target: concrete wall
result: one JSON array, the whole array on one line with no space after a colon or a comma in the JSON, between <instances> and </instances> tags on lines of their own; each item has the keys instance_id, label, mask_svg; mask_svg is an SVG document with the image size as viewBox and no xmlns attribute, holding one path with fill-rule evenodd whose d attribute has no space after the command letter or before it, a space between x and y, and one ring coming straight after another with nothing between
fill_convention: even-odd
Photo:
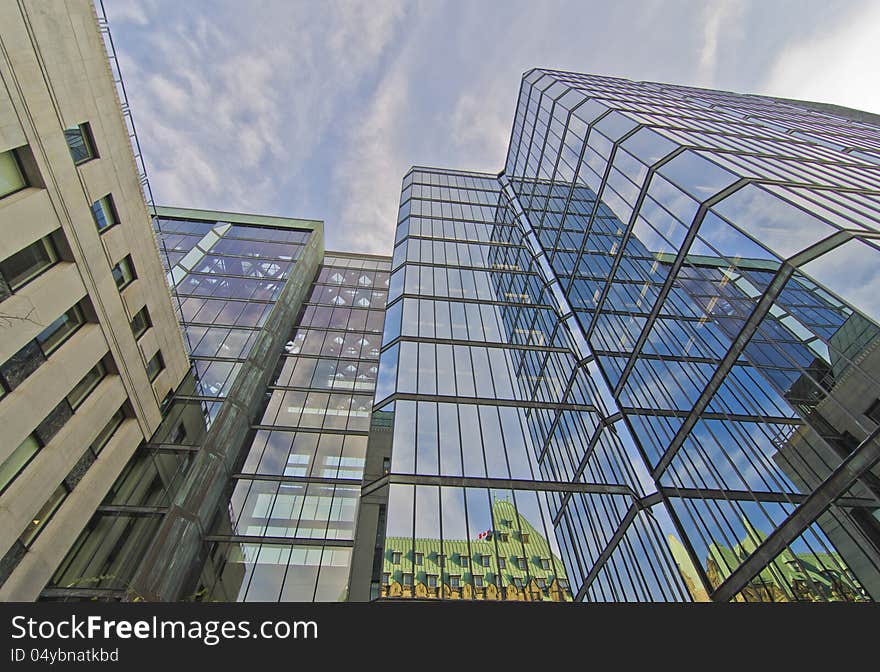
<instances>
[{"instance_id":1,"label":"concrete wall","mask_svg":"<svg viewBox=\"0 0 880 672\"><path fill-rule=\"evenodd\" d=\"M160 402L183 378L190 367L164 278L125 123L92 3L87 0L66 1L36 0L26 3L0 3L0 151L24 147L33 159L32 186L0 200L0 261L49 234L58 239L62 261L0 302L0 366L35 338L37 334L84 297L93 309L86 311L90 320L12 391L0 397L0 464L37 428L97 361L105 361L110 372L0 496L0 557L15 548L18 537L126 399L130 416L21 558L0 589L1 600L35 600L139 443L154 432L161 420ZM99 157L74 166L62 129L89 122ZM98 234L91 212L91 203L111 193L121 223ZM112 265L131 254L138 278L119 292L111 274ZM154 325L136 342L130 328L130 318L146 305ZM167 367L151 383L145 364L160 349Z\"/></svg>"}]
</instances>

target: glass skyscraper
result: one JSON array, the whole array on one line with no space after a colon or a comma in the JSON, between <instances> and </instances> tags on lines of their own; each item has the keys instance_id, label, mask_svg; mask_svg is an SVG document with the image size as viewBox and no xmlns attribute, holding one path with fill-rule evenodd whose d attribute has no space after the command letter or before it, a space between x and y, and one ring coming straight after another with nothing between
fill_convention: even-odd
<instances>
[{"instance_id":1,"label":"glass skyscraper","mask_svg":"<svg viewBox=\"0 0 880 672\"><path fill-rule=\"evenodd\" d=\"M873 116L834 106L546 70L532 70L523 77L506 163L499 176L415 167L404 177L355 557L371 567L354 574L352 596L559 600L561 589L577 601L866 601L880 598L880 351L880 199L880 127Z\"/></svg>"}]
</instances>

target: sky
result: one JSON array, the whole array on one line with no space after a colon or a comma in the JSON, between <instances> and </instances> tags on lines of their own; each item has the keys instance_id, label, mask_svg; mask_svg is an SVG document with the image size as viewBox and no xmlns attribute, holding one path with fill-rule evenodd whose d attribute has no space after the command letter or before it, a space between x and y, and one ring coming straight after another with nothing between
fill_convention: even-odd
<instances>
[{"instance_id":1,"label":"sky","mask_svg":"<svg viewBox=\"0 0 880 672\"><path fill-rule=\"evenodd\" d=\"M104 0L156 204L324 220L326 249L390 254L402 179L413 164L497 173L503 168L522 73L541 67L834 103L880 114L876 45L880 39L880 3L875 0L738 0L707 2L676 0L485 0L354 0Z\"/></svg>"}]
</instances>

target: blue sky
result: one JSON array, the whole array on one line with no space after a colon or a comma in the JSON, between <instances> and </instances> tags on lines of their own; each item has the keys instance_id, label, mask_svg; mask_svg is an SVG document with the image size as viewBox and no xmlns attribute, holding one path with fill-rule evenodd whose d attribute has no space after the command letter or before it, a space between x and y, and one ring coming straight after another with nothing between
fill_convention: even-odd
<instances>
[{"instance_id":1,"label":"blue sky","mask_svg":"<svg viewBox=\"0 0 880 672\"><path fill-rule=\"evenodd\" d=\"M327 248L390 254L401 180L412 164L497 172L503 167L521 74L536 66L830 102L880 113L876 48L880 35L880 2L784 0L709 2L622 0L618 2L543 0L305 1L104 0L156 199L158 204L324 219Z\"/></svg>"}]
</instances>

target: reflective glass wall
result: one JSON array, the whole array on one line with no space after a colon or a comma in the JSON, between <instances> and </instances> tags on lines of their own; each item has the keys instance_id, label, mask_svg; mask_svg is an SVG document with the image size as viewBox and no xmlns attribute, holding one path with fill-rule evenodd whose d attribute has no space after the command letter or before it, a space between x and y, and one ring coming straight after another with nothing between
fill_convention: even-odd
<instances>
[{"instance_id":1,"label":"reflective glass wall","mask_svg":"<svg viewBox=\"0 0 880 672\"><path fill-rule=\"evenodd\" d=\"M478 598L472 550L455 572L418 572L421 539L448 539L448 520L456 539L501 534L494 509L533 481L538 518L516 505L559 557L575 600L865 601L880 598L880 440L880 330L880 189L880 129L845 114L819 112L812 104L534 69L523 78L505 171L497 178L417 169L405 178L376 404L394 423L385 523L389 540L372 573L377 593L390 596L443 596L468 579ZM534 328L513 318L505 303L530 302L519 314L547 312L543 346L567 351L532 359ZM454 477L488 478L502 478L506 492L459 487ZM518 417L526 450L512 450L502 407ZM457 427L459 462L444 461L444 428ZM476 250L487 281L464 280ZM484 220L483 240L463 222ZM497 550L489 574L504 576ZM442 549L433 553L449 565L458 562ZM484 406L499 405L497 422ZM528 289L532 272L540 294Z\"/></svg>"},{"instance_id":2,"label":"reflective glass wall","mask_svg":"<svg viewBox=\"0 0 880 672\"><path fill-rule=\"evenodd\" d=\"M318 233L291 225L264 226L218 220L192 212L193 217L162 216L156 220L157 240L192 362L192 371L165 404L163 423L150 441L136 451L45 590L42 599L119 599L124 595L175 496L184 481L197 453L287 280L293 276L306 244Z\"/></svg>"},{"instance_id":3,"label":"reflective glass wall","mask_svg":"<svg viewBox=\"0 0 880 672\"><path fill-rule=\"evenodd\" d=\"M388 258L327 252L302 314L287 340L241 465L233 478L227 504L219 514L209 538L208 559L199 582L198 599L228 601L338 601L346 599L355 527L377 371L390 266Z\"/></svg>"}]
</instances>

